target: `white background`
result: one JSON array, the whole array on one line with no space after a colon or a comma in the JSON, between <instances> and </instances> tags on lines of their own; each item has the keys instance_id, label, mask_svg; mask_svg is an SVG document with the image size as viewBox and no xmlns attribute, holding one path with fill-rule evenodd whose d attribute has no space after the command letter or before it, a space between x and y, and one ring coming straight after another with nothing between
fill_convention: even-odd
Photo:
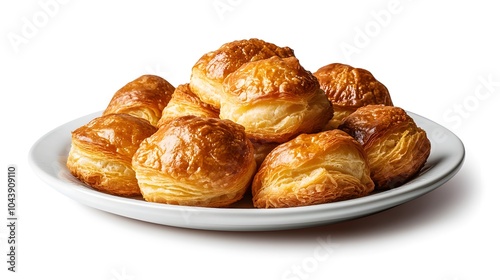
<instances>
[{"instance_id":1,"label":"white background","mask_svg":"<svg viewBox=\"0 0 500 280\"><path fill-rule=\"evenodd\" d=\"M5 220L0 228L0 260L7 259L6 194L7 165L16 164L18 169L18 273L8 272L6 260L0 265L0 279L104 279L108 280L185 279L423 279L432 280L499 279L498 254L500 247L498 223L500 191L498 181L498 109L500 98L500 50L498 5L491 1L378 0L374 1L270 1L230 0L178 1L116 1L41 0L37 1L3 1L0 5L0 74L2 143L0 157L3 173L0 181L1 215ZM191 67L202 54L230 41L253 37L293 48L304 67L312 71L328 63L341 62L368 69L390 89L394 104L426 117L452 130L465 144L467 155L463 168L452 180L436 190L416 200L376 215L332 225L291 231L238 233L191 230L150 224L108 214L79 204L60 194L35 177L28 163L28 151L36 140L51 129L76 118L104 109L114 92L126 83L145 73L159 74L175 85L188 82ZM328 242L330 250L317 253L321 245L318 239Z\"/></svg>"}]
</instances>

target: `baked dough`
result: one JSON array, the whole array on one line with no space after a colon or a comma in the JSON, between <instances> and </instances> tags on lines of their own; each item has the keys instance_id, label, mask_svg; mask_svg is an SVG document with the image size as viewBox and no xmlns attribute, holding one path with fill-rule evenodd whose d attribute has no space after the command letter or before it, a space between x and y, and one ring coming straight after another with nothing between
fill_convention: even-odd
<instances>
[{"instance_id":1,"label":"baked dough","mask_svg":"<svg viewBox=\"0 0 500 280\"><path fill-rule=\"evenodd\" d=\"M192 72L190 80L190 86L192 91L204 102L219 108L220 104L220 96L222 89L222 84L224 80L228 75L236 70L245 63L252 61L269 58L273 56L286 57L294 56L293 50L288 47L280 47L268 42L258 39L253 38L246 40L239 40L223 44L217 50L206 53L198 60L192 68Z\"/></svg>"},{"instance_id":2,"label":"baked dough","mask_svg":"<svg viewBox=\"0 0 500 280\"><path fill-rule=\"evenodd\" d=\"M331 118L333 113L331 105L313 74L303 68L296 57L282 58L275 56L270 58L246 63L234 72L228 75L224 81L223 93L221 97L220 118L228 119L244 126L247 134L254 141L283 143L302 133L311 133L320 131Z\"/></svg>"},{"instance_id":3,"label":"baked dough","mask_svg":"<svg viewBox=\"0 0 500 280\"><path fill-rule=\"evenodd\" d=\"M370 170L366 160L365 154L361 145L345 132L336 129L313 134L303 134L290 141L280 145L270 152L255 175L252 186L253 202L254 206L260 208L273 208L302 206L325 203L361 197L373 192L374 184L370 177Z\"/></svg>"},{"instance_id":4,"label":"baked dough","mask_svg":"<svg viewBox=\"0 0 500 280\"><path fill-rule=\"evenodd\" d=\"M319 68L314 74L317 78L321 87L325 92L333 106L334 114L332 118L324 129L330 129L337 128L343 119L360 107L371 104L393 105L391 97L387 88L380 82L367 70L360 68L356 68L346 64L336 63L332 63Z\"/></svg>"},{"instance_id":5,"label":"baked dough","mask_svg":"<svg viewBox=\"0 0 500 280\"><path fill-rule=\"evenodd\" d=\"M161 117L162 111L167 104L168 104L175 89L169 82L159 76L151 75L144 75L128 83L116 92L113 96L107 107L103 113L104 115L114 113L124 113L148 120L153 126L157 126L157 123Z\"/></svg>"},{"instance_id":6,"label":"baked dough","mask_svg":"<svg viewBox=\"0 0 500 280\"><path fill-rule=\"evenodd\" d=\"M107 115L98 117L73 131L70 151L67 160L67 166L71 173L81 181L97 190L115 195L124 196L139 196L141 195L131 163L132 157L142 140L151 135L156 131L155 127L145 120L126 114L109 114Z\"/></svg>"},{"instance_id":7,"label":"baked dough","mask_svg":"<svg viewBox=\"0 0 500 280\"><path fill-rule=\"evenodd\" d=\"M371 176L376 185L376 189L381 190L387 190L401 185L417 175L426 162L431 150L431 145L425 131L418 127L412 118L401 108L392 106L376 105L368 105L358 109L344 120L344 122L338 127L351 135L362 144L367 154L367 158L371 168Z\"/></svg>"},{"instance_id":8,"label":"baked dough","mask_svg":"<svg viewBox=\"0 0 500 280\"><path fill-rule=\"evenodd\" d=\"M185 116L174 119L160 127L155 134L143 141L132 160L133 165L143 197L147 201L171 204L212 207L219 207L226 206L241 199L248 188L256 169L253 147L251 142L246 136L243 127L226 120L222 120L215 118L207 118L192 116Z\"/></svg>"},{"instance_id":9,"label":"baked dough","mask_svg":"<svg viewBox=\"0 0 500 280\"><path fill-rule=\"evenodd\" d=\"M177 87L174 92L171 99L167 105L162 112L162 116L158 122L158 126L162 125L177 117L190 115L202 117L215 118L219 118L219 110L210 105L203 102L191 91L188 84L182 84Z\"/></svg>"}]
</instances>

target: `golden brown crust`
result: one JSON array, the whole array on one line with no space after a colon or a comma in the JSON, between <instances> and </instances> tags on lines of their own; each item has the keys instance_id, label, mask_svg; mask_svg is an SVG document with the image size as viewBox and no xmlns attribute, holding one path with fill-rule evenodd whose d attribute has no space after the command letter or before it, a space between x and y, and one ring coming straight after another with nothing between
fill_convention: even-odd
<instances>
[{"instance_id":1,"label":"golden brown crust","mask_svg":"<svg viewBox=\"0 0 500 280\"><path fill-rule=\"evenodd\" d=\"M289 57L294 56L293 50L287 47L280 47L268 42L258 39L253 38L246 40L238 40L224 44L216 50L205 54L199 59L193 67L190 83L191 90L204 102L212 105L218 108L219 106L220 93L222 89L222 84L225 78L244 64L251 61L269 58L273 56L283 57Z\"/></svg>"},{"instance_id":2,"label":"golden brown crust","mask_svg":"<svg viewBox=\"0 0 500 280\"><path fill-rule=\"evenodd\" d=\"M275 57L247 63L226 77L221 98L220 118L231 120L244 126L249 137L254 141L283 143L302 133L310 133L320 131L333 114L332 107L326 96L319 86L317 79L308 71L303 68L295 57L283 58Z\"/></svg>"},{"instance_id":3,"label":"golden brown crust","mask_svg":"<svg viewBox=\"0 0 500 280\"><path fill-rule=\"evenodd\" d=\"M157 126L157 123L161 117L162 111L167 104L168 104L175 89L169 82L159 76L151 75L144 75L128 83L115 93L107 107L103 113L103 115L114 113L124 113L148 120L153 126Z\"/></svg>"},{"instance_id":4,"label":"golden brown crust","mask_svg":"<svg viewBox=\"0 0 500 280\"><path fill-rule=\"evenodd\" d=\"M229 121L212 118L205 118L193 116L184 116L172 120L159 128L157 132L143 142L133 158L133 165L144 198L149 201L172 204L217 207L226 206L241 199L250 183L256 168L252 144L245 134L244 128Z\"/></svg>"},{"instance_id":5,"label":"golden brown crust","mask_svg":"<svg viewBox=\"0 0 500 280\"><path fill-rule=\"evenodd\" d=\"M116 195L125 196L137 196L141 194L131 164L132 157L139 146L143 139L153 134L157 129L145 120L126 114L109 114L94 119L72 132L72 138L71 147L67 161L67 166L71 173L81 181L90 186L100 191Z\"/></svg>"},{"instance_id":6,"label":"golden brown crust","mask_svg":"<svg viewBox=\"0 0 500 280\"><path fill-rule=\"evenodd\" d=\"M314 74L317 78L322 88L333 106L335 114L325 129L332 129L338 127L342 120L357 109L357 108L371 104L393 105L391 97L387 88L380 82L367 70L360 68L356 68L349 65L338 63L333 63L324 66L317 70Z\"/></svg>"},{"instance_id":7,"label":"golden brown crust","mask_svg":"<svg viewBox=\"0 0 500 280\"><path fill-rule=\"evenodd\" d=\"M430 153L431 145L425 131L418 127L412 118L401 108L392 106L376 105L368 105L358 109L344 120L344 122L338 128L345 131L362 144L367 154L368 161L371 168L371 176L376 184L376 188L380 190L390 189L399 186L415 176L424 165Z\"/></svg>"},{"instance_id":8,"label":"golden brown crust","mask_svg":"<svg viewBox=\"0 0 500 280\"><path fill-rule=\"evenodd\" d=\"M370 178L370 172L362 146L345 132L338 130L331 130L313 134L303 134L290 141L280 145L270 152L255 175L252 186L253 202L255 207L262 208L272 208L302 206L325 203L342 200L355 198L367 195L373 191L374 184Z\"/></svg>"},{"instance_id":9,"label":"golden brown crust","mask_svg":"<svg viewBox=\"0 0 500 280\"><path fill-rule=\"evenodd\" d=\"M202 117L213 118L219 118L219 110L210 105L203 102L191 91L188 84L182 84L177 87L174 92L170 101L167 105L163 110L161 119L158 122L158 127L166 123L175 118L182 116L186 116L190 115Z\"/></svg>"}]
</instances>

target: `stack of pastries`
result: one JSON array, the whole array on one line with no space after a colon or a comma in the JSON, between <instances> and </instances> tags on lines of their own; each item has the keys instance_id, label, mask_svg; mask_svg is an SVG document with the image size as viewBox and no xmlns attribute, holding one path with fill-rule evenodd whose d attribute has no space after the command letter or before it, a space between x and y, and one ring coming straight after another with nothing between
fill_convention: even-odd
<instances>
[{"instance_id":1,"label":"stack of pastries","mask_svg":"<svg viewBox=\"0 0 500 280\"><path fill-rule=\"evenodd\" d=\"M258 39L231 41L201 56L194 65L188 82L175 87L163 78L152 75L144 75L128 83L114 94L103 114L73 131L67 166L71 173L82 182L99 191L119 196L138 197L150 202L205 207L227 207L247 196L251 197L254 208L275 208L305 206L357 198L401 186L419 174L430 153L430 142L426 134L403 109L393 105L388 89L367 70L340 63L327 64L312 73L303 67L291 48L283 47Z\"/></svg>"}]
</instances>

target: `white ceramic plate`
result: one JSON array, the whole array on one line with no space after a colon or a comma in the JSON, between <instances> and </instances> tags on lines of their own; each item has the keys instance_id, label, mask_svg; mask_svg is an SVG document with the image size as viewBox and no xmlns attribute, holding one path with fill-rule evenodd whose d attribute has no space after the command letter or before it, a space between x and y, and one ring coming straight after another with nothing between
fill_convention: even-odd
<instances>
[{"instance_id":1,"label":"white ceramic plate","mask_svg":"<svg viewBox=\"0 0 500 280\"><path fill-rule=\"evenodd\" d=\"M135 219L164 225L188 228L215 230L247 231L266 230L277 230L306 227L337 222L372 214L398 205L416 198L437 188L453 177L459 170L463 162L465 154L464 146L458 137L445 128L429 120L415 114L409 113L420 127L426 131L433 147L427 162L419 176L404 185L394 189L351 200L301 207L274 209L253 209L248 198L230 208L210 208L170 205L147 202L140 199L123 198L98 192L81 183L70 174L65 164L71 141L70 132L102 113L98 112L74 120L52 130L38 140L31 149L29 155L30 163L38 176L46 183L58 191L78 202L100 210Z\"/></svg>"}]
</instances>

